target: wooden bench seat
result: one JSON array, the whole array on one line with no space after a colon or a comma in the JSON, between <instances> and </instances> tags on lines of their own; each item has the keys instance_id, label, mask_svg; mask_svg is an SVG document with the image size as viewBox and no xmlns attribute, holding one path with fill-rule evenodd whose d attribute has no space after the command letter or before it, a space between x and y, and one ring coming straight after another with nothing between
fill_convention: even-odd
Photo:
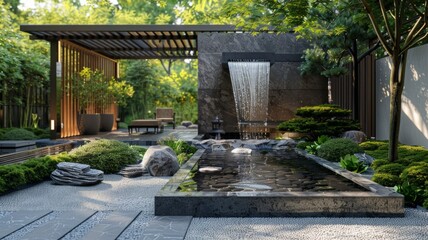
<instances>
[{"instance_id":1,"label":"wooden bench seat","mask_svg":"<svg viewBox=\"0 0 428 240\"><path fill-rule=\"evenodd\" d=\"M153 119L139 119L137 120L133 120L128 126L128 133L131 134L132 134L134 129L138 134L140 128L146 128L147 133L149 128L154 128L154 133L156 134L160 132L163 132L163 125L161 120Z\"/></svg>"}]
</instances>

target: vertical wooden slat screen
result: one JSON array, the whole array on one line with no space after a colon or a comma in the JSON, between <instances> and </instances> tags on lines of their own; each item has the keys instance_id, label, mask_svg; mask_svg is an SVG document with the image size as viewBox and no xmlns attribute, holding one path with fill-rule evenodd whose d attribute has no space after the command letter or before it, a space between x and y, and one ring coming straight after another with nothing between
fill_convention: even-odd
<instances>
[{"instance_id":1,"label":"vertical wooden slat screen","mask_svg":"<svg viewBox=\"0 0 428 240\"><path fill-rule=\"evenodd\" d=\"M375 56L369 55L362 60L359 65L359 74L360 78L358 94L359 92L359 116L361 125L361 129L368 137L372 137L376 136L375 105ZM332 103L336 104L347 109L353 110L354 102L352 78L352 66L350 63L348 73L339 77L330 78L331 84L331 91Z\"/></svg>"},{"instance_id":2,"label":"vertical wooden slat screen","mask_svg":"<svg viewBox=\"0 0 428 240\"><path fill-rule=\"evenodd\" d=\"M80 107L79 106L79 100L74 96L72 90L76 80L74 77L85 67L89 67L93 70L100 70L109 79L112 77L117 77L117 61L111 59L67 41L63 40L60 43L60 62L62 63L61 110L61 138L79 135L77 120ZM93 104L87 109L87 113L109 113L114 114L114 120L118 115L117 104L111 103L103 109L101 106L96 106ZM114 122L113 130L117 129L116 122Z\"/></svg>"}]
</instances>

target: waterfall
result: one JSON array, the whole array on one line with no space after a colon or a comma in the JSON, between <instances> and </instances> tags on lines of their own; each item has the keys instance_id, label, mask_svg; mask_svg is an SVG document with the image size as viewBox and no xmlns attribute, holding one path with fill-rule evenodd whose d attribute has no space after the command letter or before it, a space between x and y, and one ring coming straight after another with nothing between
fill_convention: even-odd
<instances>
[{"instance_id":1,"label":"waterfall","mask_svg":"<svg viewBox=\"0 0 428 240\"><path fill-rule=\"evenodd\" d=\"M266 138L267 128L268 105L269 93L269 80L270 62L228 62L234 95L239 129L241 135L241 139L247 139Z\"/></svg>"}]
</instances>

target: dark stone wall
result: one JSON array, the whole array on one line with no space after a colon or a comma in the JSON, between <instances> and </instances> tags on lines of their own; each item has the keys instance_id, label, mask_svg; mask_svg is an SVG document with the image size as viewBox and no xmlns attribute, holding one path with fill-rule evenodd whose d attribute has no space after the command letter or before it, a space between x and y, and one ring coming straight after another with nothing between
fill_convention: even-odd
<instances>
[{"instance_id":1,"label":"dark stone wall","mask_svg":"<svg viewBox=\"0 0 428 240\"><path fill-rule=\"evenodd\" d=\"M282 35L264 33L255 36L245 33L198 33L199 70L198 101L199 111L198 115L199 134L208 133L211 129L211 121L217 116L224 121L223 128L228 133L238 133L237 119L234 99L230 77L228 70L223 68L221 62L222 52L274 52L278 54L301 54L308 46L306 42L302 40L297 40L293 34L280 34ZM277 62L272 65L270 70L269 97L269 120L278 122L292 118L296 109L302 106L319 104L327 102L327 80L319 76L301 76L298 68L301 63L291 62Z\"/></svg>"}]
</instances>

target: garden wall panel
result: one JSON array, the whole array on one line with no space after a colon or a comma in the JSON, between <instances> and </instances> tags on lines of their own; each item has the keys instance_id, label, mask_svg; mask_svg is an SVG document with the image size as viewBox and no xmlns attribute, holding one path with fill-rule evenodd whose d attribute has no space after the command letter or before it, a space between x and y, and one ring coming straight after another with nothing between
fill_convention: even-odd
<instances>
[{"instance_id":1,"label":"garden wall panel","mask_svg":"<svg viewBox=\"0 0 428 240\"><path fill-rule=\"evenodd\" d=\"M199 134L211 132L212 125L211 121L217 116L224 121L223 128L227 133L238 133L238 128L236 111L229 70L222 67L221 59L223 52L273 52L277 54L302 54L304 50L308 48L308 44L302 40L297 40L294 34L276 34L262 33L255 36L249 33L198 33L199 72L198 76L199 80L198 91L198 116ZM275 62L270 68L269 104L268 108L269 122L280 122L292 118L297 108L302 106L319 104L327 102L327 80L319 76L301 76L298 68L301 62Z\"/></svg>"},{"instance_id":2,"label":"garden wall panel","mask_svg":"<svg viewBox=\"0 0 428 240\"><path fill-rule=\"evenodd\" d=\"M93 70L97 70L102 71L107 78L117 77L117 61L108 58L92 51L88 50L68 41L60 41L60 61L62 64L62 71L61 84L58 84L58 91L60 102L60 126L56 128L61 130L61 138L66 137L79 135L78 125L77 120L80 108L78 99L73 94L73 88L76 84L76 80L75 76L85 67L89 67ZM116 120L118 112L116 104L112 103L104 108L102 108L93 104L87 109L87 113L113 113ZM116 123L114 121L113 131L117 128Z\"/></svg>"}]
</instances>

